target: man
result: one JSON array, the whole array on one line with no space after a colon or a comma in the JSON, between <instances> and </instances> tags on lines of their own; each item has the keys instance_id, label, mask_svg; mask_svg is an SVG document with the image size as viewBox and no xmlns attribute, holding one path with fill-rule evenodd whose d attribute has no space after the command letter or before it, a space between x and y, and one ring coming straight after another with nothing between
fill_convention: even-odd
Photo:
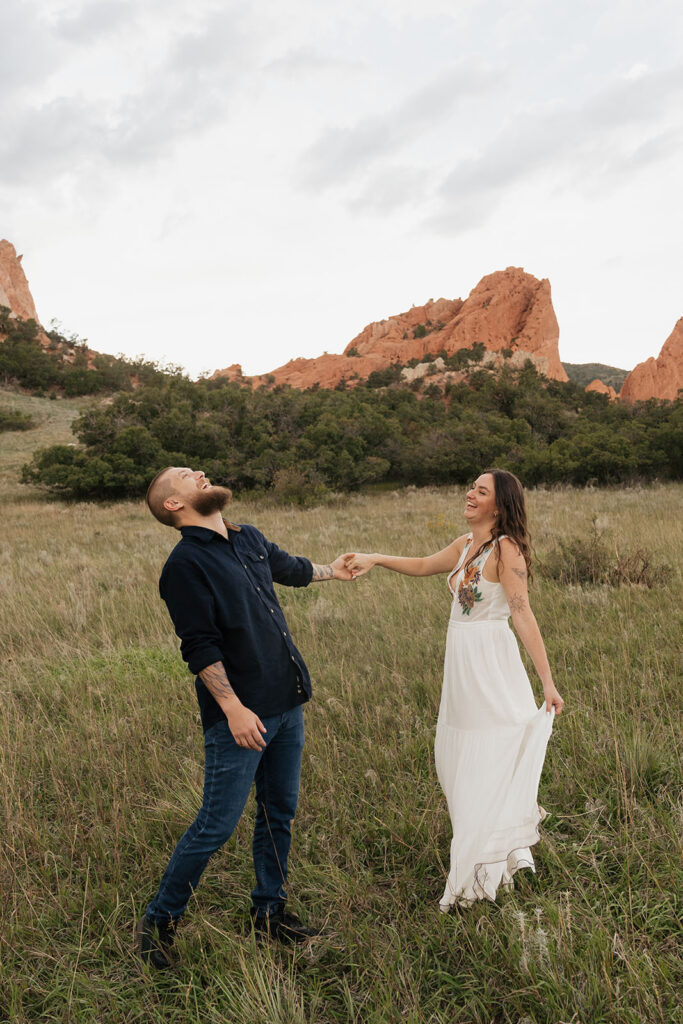
<instances>
[{"instance_id":1,"label":"man","mask_svg":"<svg viewBox=\"0 0 683 1024\"><path fill-rule=\"evenodd\" d=\"M157 969L171 966L175 928L210 858L230 837L241 815L255 780L257 809L253 840L253 857L256 885L252 893L251 917L256 933L288 942L301 942L319 933L285 910L290 827L297 805L304 731L302 706L311 696L310 676L291 636L272 583L298 587L329 579L352 580L341 557L325 567L286 553L251 525L238 526L224 520L221 513L232 495L228 489L212 485L203 472L180 467L167 467L152 480L147 493L147 505L158 520L179 530L182 536L163 567L159 587L181 642L181 653L194 675L204 734L205 758L204 797L198 816L179 841L155 895L136 929L138 955Z\"/></svg>"}]
</instances>

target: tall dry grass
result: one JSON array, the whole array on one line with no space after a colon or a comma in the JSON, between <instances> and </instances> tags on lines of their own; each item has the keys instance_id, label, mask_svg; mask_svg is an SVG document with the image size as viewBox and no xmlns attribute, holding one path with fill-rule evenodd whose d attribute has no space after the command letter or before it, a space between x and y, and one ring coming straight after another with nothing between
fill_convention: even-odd
<instances>
[{"instance_id":1,"label":"tall dry grass","mask_svg":"<svg viewBox=\"0 0 683 1024\"><path fill-rule=\"evenodd\" d=\"M444 917L436 909L447 869L449 822L431 758L449 601L443 578L412 580L379 570L354 584L323 583L304 590L279 590L290 627L311 668L316 697L309 706L300 809L294 828L290 892L294 906L327 929L326 939L308 951L256 947L245 922L252 879L249 812L231 841L209 866L179 939L181 966L169 976L151 977L136 968L131 927L155 888L172 846L199 806L203 751L193 688L156 587L159 570L175 539L136 503L59 505L13 483L15 469L5 470L0 541L0 643L4 668L0 697L0 1020L13 1022L234 1022L238 1024L382 1024L671 1022L681 1019L677 998L680 795L680 680L678 663L680 572L656 588L566 586L538 577L532 599L567 708L554 730L541 783L541 802L551 813L536 853L538 875L522 877L510 896ZM438 549L461 531L462 490L441 489L352 498L336 506L303 512L235 505L232 518L253 523L287 549L323 562L349 547L418 554ZM541 558L562 538L587 530L594 518L620 552L646 546L658 561L681 565L680 486L612 491L541 490L530 494L530 519Z\"/></svg>"}]
</instances>

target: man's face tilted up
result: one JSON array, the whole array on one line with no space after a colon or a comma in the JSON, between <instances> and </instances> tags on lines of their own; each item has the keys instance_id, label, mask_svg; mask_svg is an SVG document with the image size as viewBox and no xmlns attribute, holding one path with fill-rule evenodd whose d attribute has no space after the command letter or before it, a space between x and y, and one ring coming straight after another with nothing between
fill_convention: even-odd
<instances>
[{"instance_id":1,"label":"man's face tilted up","mask_svg":"<svg viewBox=\"0 0 683 1024\"><path fill-rule=\"evenodd\" d=\"M156 506L161 505L166 513L170 513L175 521L167 525L181 525L177 520L182 518L183 510L207 517L221 511L232 498L232 493L228 488L213 486L202 470L195 471L187 467L169 467L156 477L148 494L148 502L153 513L157 515Z\"/></svg>"}]
</instances>

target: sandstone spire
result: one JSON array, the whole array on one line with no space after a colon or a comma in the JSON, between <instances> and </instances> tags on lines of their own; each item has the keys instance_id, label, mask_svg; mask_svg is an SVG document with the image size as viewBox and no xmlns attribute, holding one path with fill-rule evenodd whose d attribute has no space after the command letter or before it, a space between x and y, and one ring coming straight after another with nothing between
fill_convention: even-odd
<instances>
[{"instance_id":1,"label":"sandstone spire","mask_svg":"<svg viewBox=\"0 0 683 1024\"><path fill-rule=\"evenodd\" d=\"M9 308L15 317L26 320L33 319L38 323L38 316L25 273L21 264L22 256L17 254L13 245L8 240L0 240L0 304Z\"/></svg>"},{"instance_id":2,"label":"sandstone spire","mask_svg":"<svg viewBox=\"0 0 683 1024\"><path fill-rule=\"evenodd\" d=\"M638 364L626 377L619 394L620 399L630 402L655 398L672 400L677 397L679 389L683 389L683 316L677 322L672 332L665 342L657 359L652 357Z\"/></svg>"}]
</instances>

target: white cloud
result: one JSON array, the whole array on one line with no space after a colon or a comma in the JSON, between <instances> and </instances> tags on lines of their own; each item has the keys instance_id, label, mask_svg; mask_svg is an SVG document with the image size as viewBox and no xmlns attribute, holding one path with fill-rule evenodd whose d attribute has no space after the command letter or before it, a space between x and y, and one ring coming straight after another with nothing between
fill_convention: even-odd
<instances>
[{"instance_id":1,"label":"white cloud","mask_svg":"<svg viewBox=\"0 0 683 1024\"><path fill-rule=\"evenodd\" d=\"M85 158L91 158L105 148L106 129L100 114L92 105L79 98L55 98L38 107L22 106L11 112L0 135L0 163L4 187L15 185L35 187L42 182L49 182L57 175L74 172L80 168Z\"/></svg>"},{"instance_id":2,"label":"white cloud","mask_svg":"<svg viewBox=\"0 0 683 1024\"><path fill-rule=\"evenodd\" d=\"M16 95L21 93L26 87L41 82L59 65L61 58L59 45L53 45L50 28L45 23L37 10L19 0L4 0L0 5L0 39L3 43L0 64L0 86L3 98L3 112L0 126L5 123L9 107Z\"/></svg>"},{"instance_id":3,"label":"white cloud","mask_svg":"<svg viewBox=\"0 0 683 1024\"><path fill-rule=\"evenodd\" d=\"M520 114L476 156L459 162L438 188L440 205L431 222L436 229L448 232L475 227L495 212L506 194L523 180L535 180L543 188L571 188L590 193L622 183L642 168L680 152L683 135L683 120L678 112L683 108L683 66L643 77L623 79L579 107L572 107L565 103L554 103ZM679 123L662 131L659 127L673 113Z\"/></svg>"},{"instance_id":4,"label":"white cloud","mask_svg":"<svg viewBox=\"0 0 683 1024\"><path fill-rule=\"evenodd\" d=\"M166 54L162 51L156 68L151 68L137 90L85 99L83 92L55 96L44 102L24 98L11 105L0 136L0 163L5 184L51 182L56 175L76 176L94 164L106 164L120 173L126 164L141 164L167 156L174 146L222 121L235 94L241 90L259 62L258 31L241 6L235 5L210 14L198 28L187 28L176 36ZM102 2L55 22L58 31L81 43L121 23L127 5Z\"/></svg>"},{"instance_id":5,"label":"white cloud","mask_svg":"<svg viewBox=\"0 0 683 1024\"><path fill-rule=\"evenodd\" d=\"M348 207L356 214L371 213L385 217L407 207L415 207L422 204L429 192L431 175L428 168L408 165L389 167L372 176L361 192L348 202Z\"/></svg>"},{"instance_id":6,"label":"white cloud","mask_svg":"<svg viewBox=\"0 0 683 1024\"><path fill-rule=\"evenodd\" d=\"M309 45L290 49L281 55L270 60L265 66L264 70L271 71L289 78L296 78L310 73L327 72L339 72L351 74L367 72L369 67L367 61L359 59L350 59L333 55L317 49Z\"/></svg>"},{"instance_id":7,"label":"white cloud","mask_svg":"<svg viewBox=\"0 0 683 1024\"><path fill-rule=\"evenodd\" d=\"M480 96L499 85L502 77L501 73L476 60L469 60L440 73L426 86L409 95L387 112L366 116L349 127L328 128L303 154L300 164L301 181L308 189L317 190L345 183L366 171L372 162L392 155L402 149L414 146L416 140L451 116L458 106L469 97Z\"/></svg>"},{"instance_id":8,"label":"white cloud","mask_svg":"<svg viewBox=\"0 0 683 1024\"><path fill-rule=\"evenodd\" d=\"M78 9L59 13L52 22L55 32L72 42L88 44L131 22L135 17L135 8L130 0L99 0L95 3L87 3Z\"/></svg>"},{"instance_id":9,"label":"white cloud","mask_svg":"<svg viewBox=\"0 0 683 1024\"><path fill-rule=\"evenodd\" d=\"M644 63L640 62L633 65L626 73L624 77L630 80L636 80L641 78L649 72L649 66Z\"/></svg>"}]
</instances>

